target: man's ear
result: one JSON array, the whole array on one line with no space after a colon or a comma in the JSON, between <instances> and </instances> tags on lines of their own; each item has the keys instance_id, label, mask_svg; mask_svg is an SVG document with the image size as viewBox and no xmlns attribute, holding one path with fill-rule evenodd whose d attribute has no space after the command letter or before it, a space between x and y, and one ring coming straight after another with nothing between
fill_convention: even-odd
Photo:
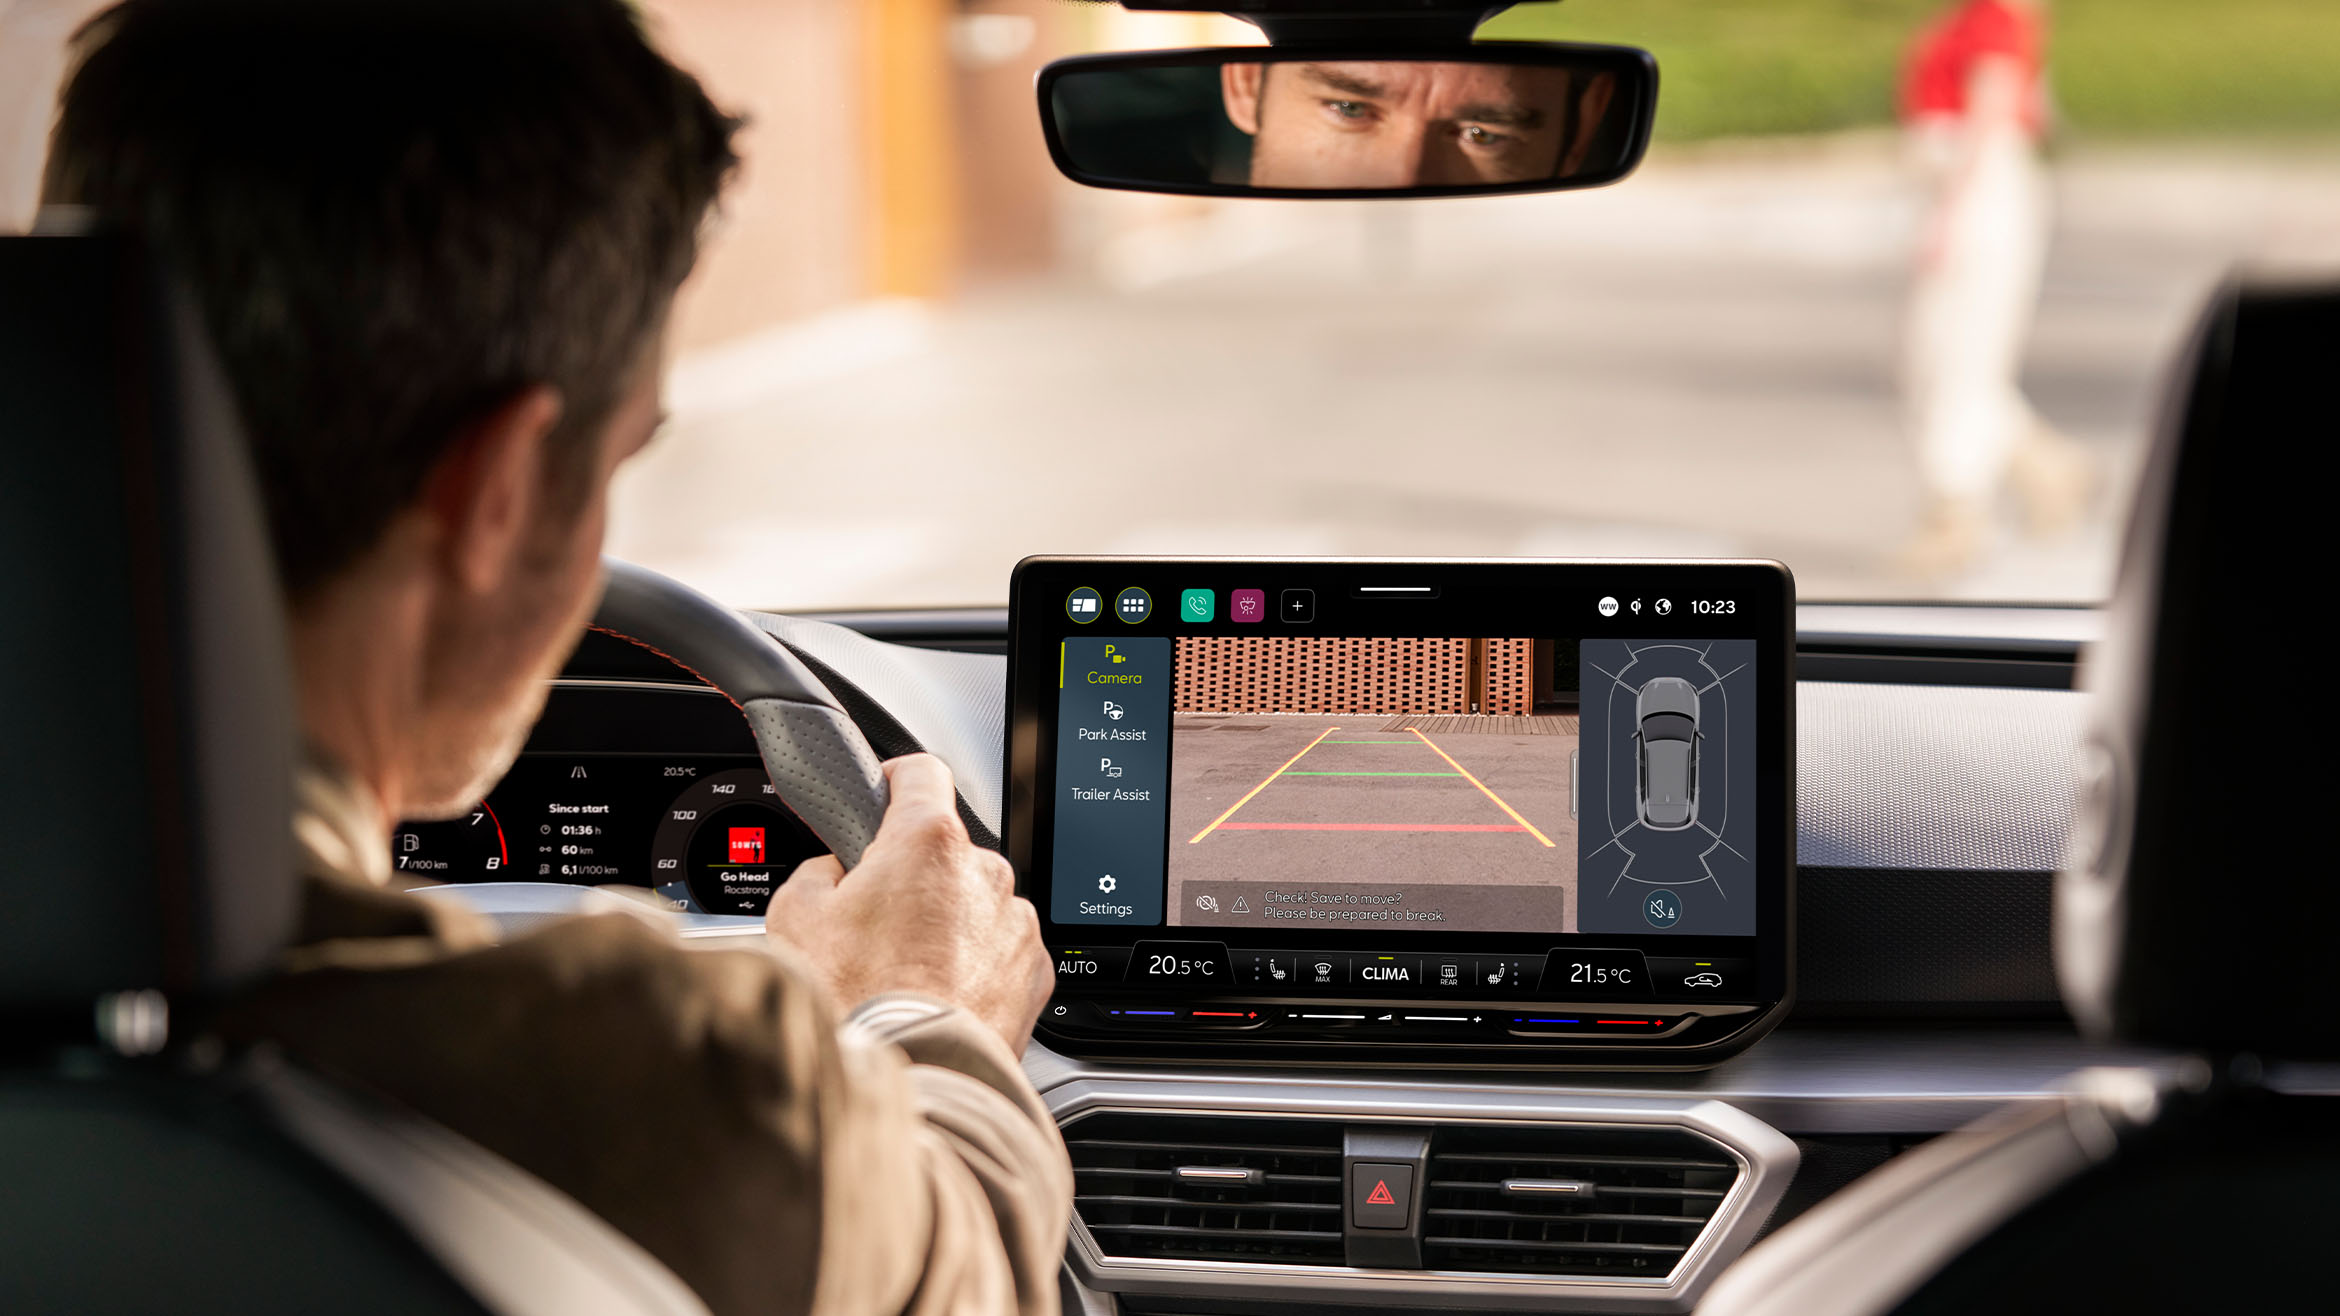
<instances>
[{"instance_id":1,"label":"man's ear","mask_svg":"<svg viewBox=\"0 0 2340 1316\"><path fill-rule=\"evenodd\" d=\"M1264 61L1234 61L1221 65L1222 92L1225 111L1234 127L1249 135L1257 135L1259 120L1259 101L1263 84L1265 65Z\"/></svg>"},{"instance_id":2,"label":"man's ear","mask_svg":"<svg viewBox=\"0 0 2340 1316\"><path fill-rule=\"evenodd\" d=\"M520 389L466 427L425 476L422 504L438 528L439 564L459 588L472 594L496 591L524 554L544 496L547 439L562 414L562 396L550 385L536 384Z\"/></svg>"}]
</instances>

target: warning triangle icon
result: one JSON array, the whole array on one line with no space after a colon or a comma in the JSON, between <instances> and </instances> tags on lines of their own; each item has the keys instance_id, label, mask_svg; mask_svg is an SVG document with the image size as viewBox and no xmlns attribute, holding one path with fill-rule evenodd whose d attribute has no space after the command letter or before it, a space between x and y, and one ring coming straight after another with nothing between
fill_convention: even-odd
<instances>
[{"instance_id":1,"label":"warning triangle icon","mask_svg":"<svg viewBox=\"0 0 2340 1316\"><path fill-rule=\"evenodd\" d=\"M1393 1196L1388 1188L1385 1180L1377 1180L1376 1184L1367 1197L1366 1202L1371 1205L1391 1205L1395 1204Z\"/></svg>"}]
</instances>

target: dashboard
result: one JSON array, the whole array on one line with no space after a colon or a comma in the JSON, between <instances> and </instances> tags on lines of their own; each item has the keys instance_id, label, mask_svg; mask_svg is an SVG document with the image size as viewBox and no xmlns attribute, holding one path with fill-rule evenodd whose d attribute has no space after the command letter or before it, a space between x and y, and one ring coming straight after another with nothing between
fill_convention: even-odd
<instances>
[{"instance_id":1,"label":"dashboard","mask_svg":"<svg viewBox=\"0 0 2340 1316\"><path fill-rule=\"evenodd\" d=\"M2050 883L2075 801L2069 775L2082 727L2072 671L2097 619L2085 610L1803 605L1795 611L1796 1003L1780 1027L1740 1053L1697 1071L1526 1066L1480 1073L1394 1056L1365 1065L1275 1053L1255 1061L1102 1055L1036 1042L1024 1066L1065 1131L1082 1187L1064 1277L1066 1310L1086 1313L1420 1307L1466 1310L1688 1310L1708 1282L1758 1235L1907 1148L1998 1109L2046 1099L2088 1065L2174 1066L2170 1057L2082 1043L2059 1007L2049 947ZM663 890L687 909L751 900L811 848L758 781L753 740L728 700L633 647L589 638L556 686L519 764L471 816L398 830L405 872L422 879L615 883ZM971 829L999 834L1008 813L1005 610L754 619L818 666L885 754L923 744L958 775ZM1630 1255L1514 1247L1517 1238L1571 1239L1570 1206L1504 1199L1492 1216L1456 1197L1490 1164L1528 1181L1587 1182L1651 1211L1648 1241ZM1413 1251L1351 1224L1374 1190L1411 1185ZM1270 1231L1252 1223L1280 1165L1326 1185ZM2334 1066L2296 1066L2276 1076L2285 1091L2340 1093ZM1246 1179L1179 1188L1177 1172L1195 1167Z\"/></svg>"},{"instance_id":2,"label":"dashboard","mask_svg":"<svg viewBox=\"0 0 2340 1316\"><path fill-rule=\"evenodd\" d=\"M1801 605L1797 611L1797 1002L1790 1025L1928 1022L2064 1026L2048 952L2049 881L2074 802L2068 770L2080 736L2080 700L2069 692L2078 646L2094 632L2094 614L2079 610ZM682 903L722 897L714 878L732 860L726 807L763 805L762 781L711 810L684 799L728 774L753 771L756 749L735 706L685 673L633 647L590 636L555 687L517 767L472 816L398 829L405 872L422 879L608 883L667 889ZM1006 812L1005 610L757 619L885 710L880 752L901 752L905 739L940 753L959 777L971 827L997 835ZM804 857L806 843L780 810L753 814L765 829L763 869L776 871ZM703 861L694 893L689 866L694 851Z\"/></svg>"},{"instance_id":3,"label":"dashboard","mask_svg":"<svg viewBox=\"0 0 2340 1316\"><path fill-rule=\"evenodd\" d=\"M2074 801L2067 770L2080 740L2080 700L2069 692L2078 646L2093 633L2094 615L2080 610L1801 606L1797 639L1797 1023L1911 1020L2063 1024L2048 954L2048 885ZM691 854L702 857L698 891L716 898L713 875L732 861L726 808L748 805L765 828L763 869L783 871L810 851L783 808L767 811L764 782L721 777L754 770L756 749L738 710L719 694L634 647L590 636L557 683L514 771L468 816L399 828L392 862L415 879L541 881L665 888L692 902ZM829 673L880 699L894 720L880 749L898 753L905 735L942 755L959 778L972 826L998 834L1005 812L1005 610L965 611L789 619L765 618ZM684 797L737 781L712 811Z\"/></svg>"}]
</instances>

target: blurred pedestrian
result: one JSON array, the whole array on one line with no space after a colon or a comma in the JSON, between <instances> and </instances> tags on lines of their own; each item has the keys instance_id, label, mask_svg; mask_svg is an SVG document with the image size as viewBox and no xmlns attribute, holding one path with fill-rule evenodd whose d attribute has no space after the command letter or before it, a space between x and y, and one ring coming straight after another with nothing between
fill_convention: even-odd
<instances>
[{"instance_id":1,"label":"blurred pedestrian","mask_svg":"<svg viewBox=\"0 0 2340 1316\"><path fill-rule=\"evenodd\" d=\"M2050 227L2050 198L2038 151L2047 125L2045 62L2046 17L2043 0L1961 0L1919 34L1904 68L1900 105L1911 156L1926 185L1928 201L1904 332L1901 387L1927 499L1925 519L1907 554L1907 565L1923 575L1942 575L1967 565L1987 542L1995 502L2002 490L2015 493L2033 533L2053 533L2077 521L2093 487L2092 465L2073 443L2046 426L2023 395L2018 380L2027 333L2037 304Z\"/></svg>"}]
</instances>

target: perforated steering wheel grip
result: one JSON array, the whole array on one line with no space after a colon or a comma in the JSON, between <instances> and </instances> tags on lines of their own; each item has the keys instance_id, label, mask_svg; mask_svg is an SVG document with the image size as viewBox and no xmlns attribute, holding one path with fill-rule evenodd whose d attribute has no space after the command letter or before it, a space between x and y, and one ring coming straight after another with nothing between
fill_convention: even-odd
<instances>
[{"instance_id":1,"label":"perforated steering wheel grip","mask_svg":"<svg viewBox=\"0 0 2340 1316\"><path fill-rule=\"evenodd\" d=\"M591 628L652 651L699 677L731 699L746 716L777 795L849 869L858 863L876 832L890 797L876 754L834 697L800 660L767 634L717 602L665 576L628 563L606 558L607 586Z\"/></svg>"}]
</instances>

